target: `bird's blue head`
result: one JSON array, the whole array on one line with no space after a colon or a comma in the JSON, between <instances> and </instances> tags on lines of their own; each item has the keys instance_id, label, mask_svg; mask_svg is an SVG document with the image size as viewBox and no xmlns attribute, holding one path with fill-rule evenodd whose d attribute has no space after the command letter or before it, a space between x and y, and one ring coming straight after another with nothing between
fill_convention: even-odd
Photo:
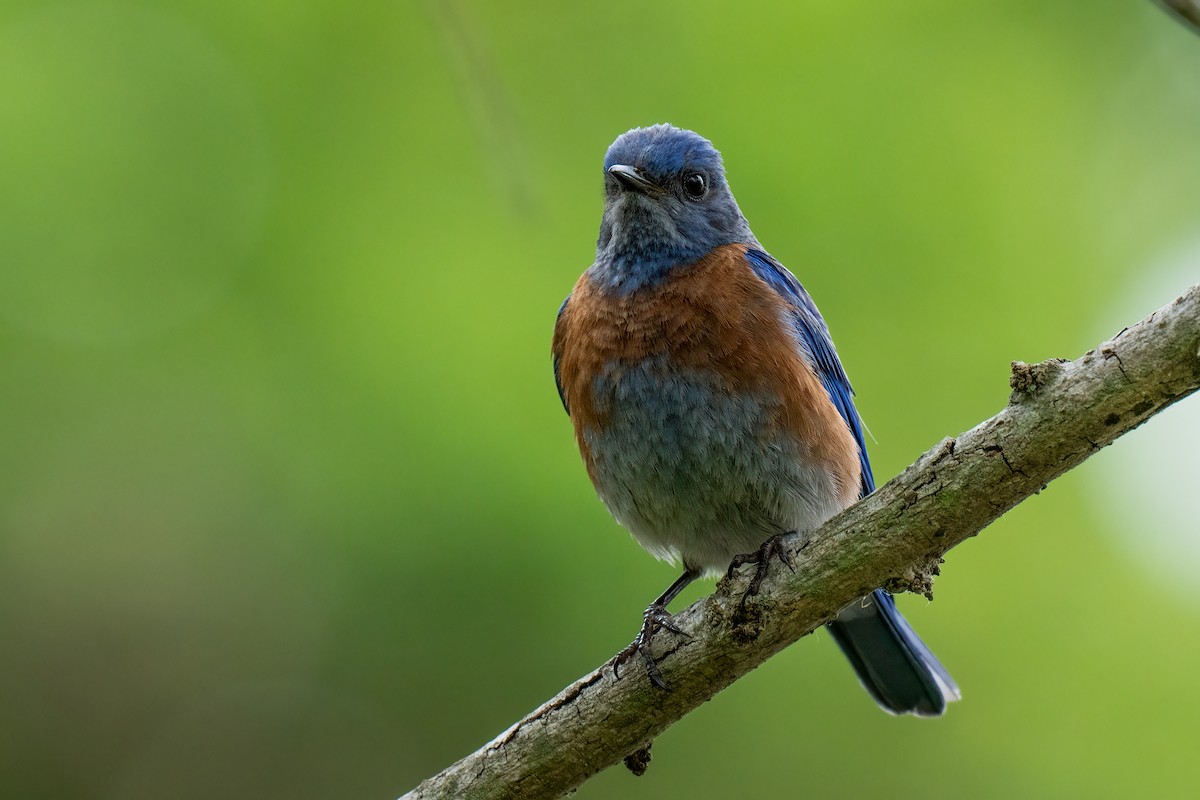
<instances>
[{"instance_id":1,"label":"bird's blue head","mask_svg":"<svg viewBox=\"0 0 1200 800\"><path fill-rule=\"evenodd\" d=\"M615 140L605 155L605 208L591 276L607 288L624 293L655 284L673 268L697 261L718 246L740 242L759 247L729 189L720 155L709 141L695 133L664 124L627 131Z\"/></svg>"}]
</instances>

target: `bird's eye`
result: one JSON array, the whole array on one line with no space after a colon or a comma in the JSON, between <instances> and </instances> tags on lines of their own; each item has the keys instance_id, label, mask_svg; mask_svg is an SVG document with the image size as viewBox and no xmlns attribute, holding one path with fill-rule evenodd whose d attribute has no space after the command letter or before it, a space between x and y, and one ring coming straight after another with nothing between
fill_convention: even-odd
<instances>
[{"instance_id":1,"label":"bird's eye","mask_svg":"<svg viewBox=\"0 0 1200 800\"><path fill-rule=\"evenodd\" d=\"M703 174L697 173L690 173L684 177L683 184L684 190L688 197L694 200L699 200L705 195L707 188L707 182Z\"/></svg>"}]
</instances>

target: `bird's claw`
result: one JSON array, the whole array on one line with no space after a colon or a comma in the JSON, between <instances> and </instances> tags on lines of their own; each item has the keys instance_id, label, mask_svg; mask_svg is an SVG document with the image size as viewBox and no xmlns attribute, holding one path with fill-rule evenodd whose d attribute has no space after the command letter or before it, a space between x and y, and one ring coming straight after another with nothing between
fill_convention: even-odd
<instances>
[{"instance_id":1,"label":"bird's claw","mask_svg":"<svg viewBox=\"0 0 1200 800\"><path fill-rule=\"evenodd\" d=\"M748 598L758 594L762 584L768 573L771 559L776 558L794 573L795 569L791 558L783 544L783 538L788 533L783 533L770 537L757 551L749 553L736 555L733 559L725 577L732 578L740 567L747 564L757 564L755 574L741 600L741 605L744 606Z\"/></svg>"},{"instance_id":2,"label":"bird's claw","mask_svg":"<svg viewBox=\"0 0 1200 800\"><path fill-rule=\"evenodd\" d=\"M688 634L674 623L672 615L661 605L653 604L645 610L643 617L643 625L634 640L614 657L613 664L614 674L617 679L621 678L620 667L636 654L640 655L644 661L648 678L655 685L664 690L670 690L650 650L650 645L656 633L660 630L667 630L675 634L691 638Z\"/></svg>"}]
</instances>

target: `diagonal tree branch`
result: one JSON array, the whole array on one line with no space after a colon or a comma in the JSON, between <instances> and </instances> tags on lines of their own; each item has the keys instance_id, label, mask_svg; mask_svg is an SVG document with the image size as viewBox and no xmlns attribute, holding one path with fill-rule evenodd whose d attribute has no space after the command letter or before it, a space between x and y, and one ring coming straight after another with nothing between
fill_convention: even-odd
<instances>
[{"instance_id":1,"label":"diagonal tree branch","mask_svg":"<svg viewBox=\"0 0 1200 800\"><path fill-rule=\"evenodd\" d=\"M1155 0L1155 2L1176 18L1180 23L1189 28L1194 32L1200 33L1200 0Z\"/></svg>"},{"instance_id":2,"label":"diagonal tree branch","mask_svg":"<svg viewBox=\"0 0 1200 800\"><path fill-rule=\"evenodd\" d=\"M625 758L631 769L643 768L651 740L670 725L776 653L829 620L843 606L878 586L928 593L941 556L1054 479L1164 408L1200 388L1200 288L1197 284L1178 299L1074 361L1054 360L1032 365L1013 362L1010 403L997 415L955 438L946 438L893 480L801 541L794 536L788 546L798 570L773 570L761 595L740 606L745 577L719 583L716 592L676 615L675 620L691 638L662 635L656 641L670 692L652 687L642 670L630 669L617 681L609 664L580 679L479 750L426 781L403 797L411 799L555 798L573 789L593 774Z\"/></svg>"}]
</instances>

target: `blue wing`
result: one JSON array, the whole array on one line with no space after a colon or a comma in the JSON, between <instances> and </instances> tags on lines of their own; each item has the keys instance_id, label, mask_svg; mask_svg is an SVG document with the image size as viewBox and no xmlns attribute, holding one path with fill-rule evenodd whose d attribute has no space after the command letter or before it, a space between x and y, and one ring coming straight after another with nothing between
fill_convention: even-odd
<instances>
[{"instance_id":1,"label":"blue wing","mask_svg":"<svg viewBox=\"0 0 1200 800\"><path fill-rule=\"evenodd\" d=\"M565 411L570 417L570 410L567 403L563 386L561 380L559 366L560 357L556 347L552 353L552 363L555 382L559 396ZM559 309L556 318L556 329L564 311L572 296L568 295L564 300Z\"/></svg>"},{"instance_id":2,"label":"blue wing","mask_svg":"<svg viewBox=\"0 0 1200 800\"><path fill-rule=\"evenodd\" d=\"M890 594L881 588L870 594L871 602L851 603L828 625L835 640L849 659L864 686L881 706L894 714L912 713L921 716L937 716L943 712L947 703L961 697L954 680L898 612ZM827 326L810 297L796 278L767 254L750 249L745 256L753 271L787 301L791 309L791 322L799 344L857 441L862 469L862 491L864 495L874 490L874 482L865 447L861 420L853 403L853 390L837 355Z\"/></svg>"},{"instance_id":3,"label":"blue wing","mask_svg":"<svg viewBox=\"0 0 1200 800\"><path fill-rule=\"evenodd\" d=\"M808 360L812 365L838 411L846 422L857 442L862 470L862 494L867 494L874 490L875 486L865 445L862 422L853 402L853 389L839 359L827 326L814 302L794 275L763 251L749 249L746 254L747 261L754 272L785 299L791 308L791 321L798 341Z\"/></svg>"}]
</instances>

